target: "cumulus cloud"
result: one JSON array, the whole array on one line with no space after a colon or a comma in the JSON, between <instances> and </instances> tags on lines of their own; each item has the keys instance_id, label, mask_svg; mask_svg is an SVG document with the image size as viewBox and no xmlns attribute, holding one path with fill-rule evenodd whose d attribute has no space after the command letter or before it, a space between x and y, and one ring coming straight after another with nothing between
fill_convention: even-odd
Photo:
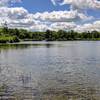
<instances>
[{"instance_id":1,"label":"cumulus cloud","mask_svg":"<svg viewBox=\"0 0 100 100\"><path fill-rule=\"evenodd\" d=\"M79 31L79 28L82 32L84 30L86 31L92 28L93 30L94 28L92 27L94 24L95 29L100 29L96 26L99 26L99 22L95 22L95 23L91 25L92 24L82 25L84 26L78 25L77 26L76 21L79 22L79 20L82 21L92 19L92 17L89 17L85 15L82 13L80 13L76 11L57 11L49 12L39 13L33 14L28 12L25 8L21 7L12 8L4 7L0 7L0 21L2 24L5 20L7 23L9 28L22 28L34 31L44 31L48 29L52 30L56 30L56 31L60 29L65 30L74 30Z\"/></svg>"},{"instance_id":2,"label":"cumulus cloud","mask_svg":"<svg viewBox=\"0 0 100 100\"><path fill-rule=\"evenodd\" d=\"M36 31L37 30L38 31L42 31L46 30L48 26L44 24L38 19L36 19L38 20L34 19L33 15L34 17L34 14L30 14L27 10L22 7L9 8L7 7L0 7L0 14L1 12L0 17L0 26L2 26L2 24L6 21L9 28L20 28L29 30Z\"/></svg>"},{"instance_id":3,"label":"cumulus cloud","mask_svg":"<svg viewBox=\"0 0 100 100\"><path fill-rule=\"evenodd\" d=\"M88 23L81 25L77 25L77 26L74 30L79 32L90 31L95 31L93 30L98 31L100 31L100 20L96 21L92 22L94 23Z\"/></svg>"},{"instance_id":4,"label":"cumulus cloud","mask_svg":"<svg viewBox=\"0 0 100 100\"><path fill-rule=\"evenodd\" d=\"M0 0L0 6L8 6L10 3L10 5L14 3L21 2L21 0Z\"/></svg>"},{"instance_id":5,"label":"cumulus cloud","mask_svg":"<svg viewBox=\"0 0 100 100\"><path fill-rule=\"evenodd\" d=\"M95 9L100 9L100 1L96 0L51 0L54 5L58 3L58 4L62 5L66 4L70 4L71 6L71 8L76 9L86 9L90 8Z\"/></svg>"},{"instance_id":6,"label":"cumulus cloud","mask_svg":"<svg viewBox=\"0 0 100 100\"><path fill-rule=\"evenodd\" d=\"M5 22L3 21L6 21L8 25L8 27L19 28L25 28L30 26L35 23L34 19L30 18L27 17L28 13L29 14L27 10L21 7L12 8L4 7L0 7L0 22L3 23Z\"/></svg>"},{"instance_id":7,"label":"cumulus cloud","mask_svg":"<svg viewBox=\"0 0 100 100\"><path fill-rule=\"evenodd\" d=\"M67 28L69 24L69 28L71 27L72 23L72 22L81 21L88 20L92 18L93 17L89 17L81 13L78 13L76 9L76 11L57 11L49 12L39 13L33 14L28 12L25 8L21 7L10 8L8 7L0 7L0 22L3 23L5 22L3 21L6 21L8 25L8 27L13 28L23 28L27 29L40 31L41 29L41 31L45 30L44 31L48 29L53 29L57 30L57 28L59 29L63 28L61 29L69 29ZM61 25L63 26L65 27L61 27ZM54 29L53 27L54 25Z\"/></svg>"},{"instance_id":8,"label":"cumulus cloud","mask_svg":"<svg viewBox=\"0 0 100 100\"><path fill-rule=\"evenodd\" d=\"M85 13L81 12L80 13L77 9L66 11L58 11L48 12L38 13L40 12L33 14L34 13L29 13L25 8L21 7L10 7L6 6L11 2L13 3L17 2L21 2L21 0L1 0L0 3L0 5L3 5L0 8L0 26L2 26L2 23L7 22L9 28L22 28L33 31L46 31L48 29L52 30L56 30L56 31L61 29L62 30L70 30L81 31L96 30L100 31L100 21L96 21L92 23L88 23L87 25L87 22L92 20L94 17L86 15ZM66 4L76 5L76 2L80 1L79 2L79 4L77 6L81 4L82 3L83 8L85 6L84 2L82 2L83 0L57 0L58 3L63 4L68 3ZM56 4L56 2L52 0L52 2ZM88 4L85 8L89 7ZM89 0L86 0L86 4L87 2ZM95 1L98 5L98 0L97 2ZM83 23L85 24L82 24Z\"/></svg>"},{"instance_id":9,"label":"cumulus cloud","mask_svg":"<svg viewBox=\"0 0 100 100\"><path fill-rule=\"evenodd\" d=\"M87 16L82 13L78 13L77 10L73 10L75 11L72 10L70 11L55 11L48 13L50 12L38 13L34 14L33 17L33 18L37 20L38 19L42 21L56 22L69 22L76 21L85 20L83 21L88 20L94 18L90 16L90 17Z\"/></svg>"},{"instance_id":10,"label":"cumulus cloud","mask_svg":"<svg viewBox=\"0 0 100 100\"><path fill-rule=\"evenodd\" d=\"M50 29L50 27L48 27L48 25L40 23L41 24L38 23L33 25L29 28L29 30L34 31L47 31L45 30Z\"/></svg>"},{"instance_id":11,"label":"cumulus cloud","mask_svg":"<svg viewBox=\"0 0 100 100\"><path fill-rule=\"evenodd\" d=\"M63 30L68 30L66 31L70 30L74 30L74 29L76 26L77 25L73 22L58 22L51 24L50 28L52 29L50 30L56 30L54 31Z\"/></svg>"},{"instance_id":12,"label":"cumulus cloud","mask_svg":"<svg viewBox=\"0 0 100 100\"><path fill-rule=\"evenodd\" d=\"M68 30L66 31L73 30L78 32L82 32L95 31L93 30L98 31L100 31L100 20L96 21L92 22L94 23L87 23L80 25L77 24L73 22L60 22L62 23L59 22L51 24L50 28L52 29L50 30L56 30L54 31L63 30Z\"/></svg>"},{"instance_id":13,"label":"cumulus cloud","mask_svg":"<svg viewBox=\"0 0 100 100\"><path fill-rule=\"evenodd\" d=\"M5 7L0 7L0 17L7 17L13 19L20 19L25 18L25 17L28 13L28 11L22 7L11 8ZM2 12L3 12L3 13L2 14Z\"/></svg>"}]
</instances>

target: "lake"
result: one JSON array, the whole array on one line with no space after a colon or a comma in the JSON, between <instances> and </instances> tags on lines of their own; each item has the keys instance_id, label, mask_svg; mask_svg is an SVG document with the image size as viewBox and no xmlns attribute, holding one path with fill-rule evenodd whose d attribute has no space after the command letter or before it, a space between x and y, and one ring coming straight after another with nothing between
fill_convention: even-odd
<instances>
[{"instance_id":1,"label":"lake","mask_svg":"<svg viewBox=\"0 0 100 100\"><path fill-rule=\"evenodd\" d=\"M33 100L32 98L35 98L35 100L100 100L100 41L76 41L56 42L47 42L44 41L40 42L24 42L12 44L1 44L0 47L0 84L1 86L5 84L7 88L6 87L6 91L10 92L17 95L17 97L24 98L23 100L30 97L31 96L31 99L26 99L29 100ZM26 97L24 96L27 95Z\"/></svg>"}]
</instances>

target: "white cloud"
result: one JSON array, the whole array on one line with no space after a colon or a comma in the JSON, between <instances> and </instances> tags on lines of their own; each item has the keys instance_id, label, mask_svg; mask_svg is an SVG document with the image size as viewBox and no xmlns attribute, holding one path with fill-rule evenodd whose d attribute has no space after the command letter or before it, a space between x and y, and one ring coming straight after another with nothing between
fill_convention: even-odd
<instances>
[{"instance_id":1,"label":"white cloud","mask_svg":"<svg viewBox=\"0 0 100 100\"><path fill-rule=\"evenodd\" d=\"M59 0L53 0L52 1L53 4L59 3L60 5L69 4L70 4L73 9L86 9L90 8L95 9L100 9L100 1L96 0L60 0L62 2L59 2Z\"/></svg>"},{"instance_id":2,"label":"white cloud","mask_svg":"<svg viewBox=\"0 0 100 100\"><path fill-rule=\"evenodd\" d=\"M67 29L67 28L69 24L70 26L69 21L70 23L78 21L82 21L86 20L91 19L90 17L86 16L83 14L79 13L76 11L55 11L48 13L50 12L38 13L34 14L30 13L25 9L22 7L9 8L7 7L0 7L0 22L3 23L5 22L3 21L6 21L8 25L8 27L15 28L23 28L33 30L45 30L54 25L55 28L54 29L57 29L57 26L59 30L60 26L61 28L66 29ZM61 27L61 25L65 26L63 27ZM66 24L67 22L68 24L68 25ZM51 28L53 29L53 27Z\"/></svg>"},{"instance_id":3,"label":"white cloud","mask_svg":"<svg viewBox=\"0 0 100 100\"><path fill-rule=\"evenodd\" d=\"M27 15L29 15L29 12L25 9L21 7L12 8L4 7L0 7L0 14L1 12L0 17L0 23L4 23L6 21L8 25L8 27L17 28L24 28L29 27L35 23L35 20L31 18L28 18Z\"/></svg>"},{"instance_id":4,"label":"white cloud","mask_svg":"<svg viewBox=\"0 0 100 100\"><path fill-rule=\"evenodd\" d=\"M62 30L73 30L76 26L77 25L73 22L58 22L51 24L50 28L52 29L50 30L57 30L55 31Z\"/></svg>"},{"instance_id":5,"label":"white cloud","mask_svg":"<svg viewBox=\"0 0 100 100\"><path fill-rule=\"evenodd\" d=\"M38 19L36 19L38 20L34 19L33 15L34 17L34 14L30 14L27 10L22 7L11 8L5 7L0 7L0 14L1 12L0 19L0 26L6 21L8 25L9 28L22 28L34 31L42 31L47 29L48 27L48 26L44 24Z\"/></svg>"},{"instance_id":6,"label":"white cloud","mask_svg":"<svg viewBox=\"0 0 100 100\"><path fill-rule=\"evenodd\" d=\"M14 3L21 2L21 0L0 0L0 6L8 6L10 3L10 5Z\"/></svg>"},{"instance_id":7,"label":"white cloud","mask_svg":"<svg viewBox=\"0 0 100 100\"><path fill-rule=\"evenodd\" d=\"M50 28L46 25L41 23L39 24L40 23L36 24L35 24L30 27L29 30L34 31L45 31Z\"/></svg>"},{"instance_id":8,"label":"white cloud","mask_svg":"<svg viewBox=\"0 0 100 100\"><path fill-rule=\"evenodd\" d=\"M51 1L55 6L56 4L55 0L51 0Z\"/></svg>"},{"instance_id":9,"label":"white cloud","mask_svg":"<svg viewBox=\"0 0 100 100\"><path fill-rule=\"evenodd\" d=\"M13 19L20 19L25 18L28 13L28 11L22 7L11 8L5 7L0 7L0 17L4 17L3 18L7 17Z\"/></svg>"},{"instance_id":10,"label":"white cloud","mask_svg":"<svg viewBox=\"0 0 100 100\"><path fill-rule=\"evenodd\" d=\"M0 27L3 22L4 24L4 21L7 21L8 27L13 28L22 28L34 31L44 31L48 29L55 30L60 30L58 29L65 30L72 30L81 31L96 30L100 30L100 23L99 21L95 21L95 22L91 24L92 23L88 24L90 23L87 24L87 21L91 21L93 18L92 16L88 16L81 12L76 11L78 10L62 11L57 11L49 12L37 13L33 14L28 12L25 8L21 7L17 7L13 8L12 7L2 6L4 7L0 7ZM1 0L0 3L0 4L4 4L8 3L7 4L12 1L13 2L18 2L18 0ZM74 0L72 0L67 1L70 3L72 1ZM84 24L81 23L86 23ZM77 1L75 0L73 1Z\"/></svg>"},{"instance_id":11,"label":"white cloud","mask_svg":"<svg viewBox=\"0 0 100 100\"><path fill-rule=\"evenodd\" d=\"M88 20L89 20L93 18L93 17L90 16L90 17L87 16L82 13L77 12L77 10L73 10L75 11L72 10L70 11L55 11L48 13L50 12L38 13L34 14L33 17L34 19L43 21L56 22L69 22L76 21L74 22L79 21L80 21L83 20L81 21L85 20L83 21Z\"/></svg>"},{"instance_id":12,"label":"white cloud","mask_svg":"<svg viewBox=\"0 0 100 100\"><path fill-rule=\"evenodd\" d=\"M54 11L50 13L46 12L42 13L37 13L33 16L35 20L36 19L37 20L38 19L42 21L46 21L55 22L62 22L71 21L77 19L78 15L77 17L77 12L75 11Z\"/></svg>"},{"instance_id":13,"label":"white cloud","mask_svg":"<svg viewBox=\"0 0 100 100\"><path fill-rule=\"evenodd\" d=\"M96 21L92 22L94 23L88 23L81 25L77 25L77 28L76 26L75 31L81 32L88 31L92 31L97 30L95 31L100 31L100 20Z\"/></svg>"}]
</instances>

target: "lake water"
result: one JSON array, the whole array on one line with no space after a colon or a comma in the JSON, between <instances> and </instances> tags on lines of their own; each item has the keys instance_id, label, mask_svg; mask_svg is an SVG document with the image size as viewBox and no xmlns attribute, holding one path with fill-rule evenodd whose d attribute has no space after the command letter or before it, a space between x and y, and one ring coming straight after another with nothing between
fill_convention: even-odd
<instances>
[{"instance_id":1,"label":"lake water","mask_svg":"<svg viewBox=\"0 0 100 100\"><path fill-rule=\"evenodd\" d=\"M77 41L57 42L46 42L42 41L44 42L23 42L16 44L14 44L0 45L0 85L5 84L9 87L9 91L13 91L18 95L23 96L23 90L27 94L29 95L27 91L28 90L32 92L32 96L34 96L35 100L100 100L100 41ZM32 100L34 99L30 99L28 100Z\"/></svg>"}]
</instances>

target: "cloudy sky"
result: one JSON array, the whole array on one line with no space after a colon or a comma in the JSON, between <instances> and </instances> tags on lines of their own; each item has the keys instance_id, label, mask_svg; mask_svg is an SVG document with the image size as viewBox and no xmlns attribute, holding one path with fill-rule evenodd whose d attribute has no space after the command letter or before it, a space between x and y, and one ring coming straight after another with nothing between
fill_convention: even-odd
<instances>
[{"instance_id":1,"label":"cloudy sky","mask_svg":"<svg viewBox=\"0 0 100 100\"><path fill-rule=\"evenodd\" d=\"M0 26L6 21L9 27L12 28L24 28L33 31L44 31L48 29L52 30L56 30L56 31L60 29L65 30L73 30L81 32L82 31L90 31L95 30L100 31L100 0L0 0Z\"/></svg>"}]
</instances>

